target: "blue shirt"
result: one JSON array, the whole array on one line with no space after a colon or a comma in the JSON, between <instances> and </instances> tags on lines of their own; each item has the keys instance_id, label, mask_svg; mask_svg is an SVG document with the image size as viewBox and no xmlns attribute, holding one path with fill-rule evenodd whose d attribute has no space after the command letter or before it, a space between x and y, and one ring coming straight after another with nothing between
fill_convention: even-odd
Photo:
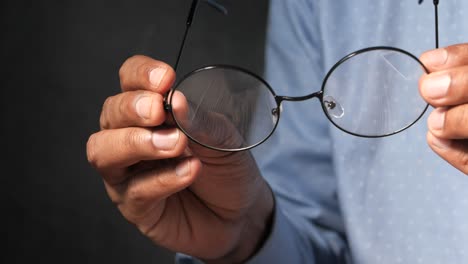
<instances>
[{"instance_id":1,"label":"blue shirt","mask_svg":"<svg viewBox=\"0 0 468 264\"><path fill-rule=\"evenodd\" d=\"M293 103L285 102L277 130L269 140L252 150L264 176L275 192L276 206L272 231L262 248L247 263L361 263L365 264L388 263L468 263L468 178L432 152L426 141L426 120L431 107L419 122L403 132L386 138L374 139L361 138L344 133L332 125L325 116L317 99ZM395 1L391 0L372 1L366 0L271 0L267 38L265 78L277 94L295 96L305 95L319 90L327 71L344 55L364 47L385 45L401 48L419 56L422 52L434 48L434 11L432 1L427 0L419 6L416 0ZM468 1L456 0L444 0L439 3L440 46L468 42ZM194 261L179 254L179 263Z\"/></svg>"}]
</instances>

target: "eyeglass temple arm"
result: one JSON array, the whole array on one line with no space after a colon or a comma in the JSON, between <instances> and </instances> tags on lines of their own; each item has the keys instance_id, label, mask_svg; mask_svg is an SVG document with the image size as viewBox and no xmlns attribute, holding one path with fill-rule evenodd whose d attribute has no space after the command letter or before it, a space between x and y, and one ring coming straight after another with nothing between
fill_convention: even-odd
<instances>
[{"instance_id":1,"label":"eyeglass temple arm","mask_svg":"<svg viewBox=\"0 0 468 264\"><path fill-rule=\"evenodd\" d=\"M177 70L182 53L185 46L186 39L188 35L189 30L192 24L193 19L198 5L199 0L193 0L192 3L186 22L186 26L182 42L180 46L179 50L174 67L174 71L178 71ZM201 1L205 2L215 9L221 13L225 15L227 15L228 11L225 7L214 0L203 0Z\"/></svg>"},{"instance_id":2,"label":"eyeglass temple arm","mask_svg":"<svg viewBox=\"0 0 468 264\"><path fill-rule=\"evenodd\" d=\"M439 0L433 0L434 7L435 11L435 38L436 48L439 48L439 38L438 21L438 8ZM418 3L421 4L425 0L418 0Z\"/></svg>"},{"instance_id":3,"label":"eyeglass temple arm","mask_svg":"<svg viewBox=\"0 0 468 264\"><path fill-rule=\"evenodd\" d=\"M433 3L434 3L435 15L435 38L436 48L439 48L439 35L438 18L438 8L439 0L434 0Z\"/></svg>"}]
</instances>

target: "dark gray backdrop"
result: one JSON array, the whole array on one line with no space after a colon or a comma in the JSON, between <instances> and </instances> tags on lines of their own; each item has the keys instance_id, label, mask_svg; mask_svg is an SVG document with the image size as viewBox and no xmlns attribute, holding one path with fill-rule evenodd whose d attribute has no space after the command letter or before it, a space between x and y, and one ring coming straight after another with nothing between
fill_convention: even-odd
<instances>
[{"instance_id":1,"label":"dark gray backdrop","mask_svg":"<svg viewBox=\"0 0 468 264\"><path fill-rule=\"evenodd\" d=\"M1 88L2 148L5 156L2 160L3 212L2 220L7 246L1 255L2 263L173 263L173 253L153 245L120 215L105 193L100 177L87 163L85 147L89 135L97 130L100 110L105 98L119 92L118 68L125 59L134 54L145 54L173 64L183 31L190 0L148 0L126 1L119 0L43 1L26 1L8 0L1 3L2 38L1 45L2 70L0 82ZM247 68L261 75L263 67L264 28L268 5L267 0L219 0L229 8L229 16L224 17L204 5L200 7L180 68L180 76L198 66L214 63L228 63Z\"/></svg>"}]
</instances>

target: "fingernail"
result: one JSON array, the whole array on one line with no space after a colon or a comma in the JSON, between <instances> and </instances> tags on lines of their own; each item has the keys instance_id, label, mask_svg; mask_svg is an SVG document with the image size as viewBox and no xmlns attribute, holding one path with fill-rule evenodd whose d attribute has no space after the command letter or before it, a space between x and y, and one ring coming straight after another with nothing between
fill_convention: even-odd
<instances>
[{"instance_id":1,"label":"fingernail","mask_svg":"<svg viewBox=\"0 0 468 264\"><path fill-rule=\"evenodd\" d=\"M183 177L189 175L190 171L190 163L187 159L176 166L175 170L176 176L181 177Z\"/></svg>"},{"instance_id":2,"label":"fingernail","mask_svg":"<svg viewBox=\"0 0 468 264\"><path fill-rule=\"evenodd\" d=\"M444 126L445 120L446 109L444 108L436 108L431 114L428 119L428 125L431 130L442 130Z\"/></svg>"},{"instance_id":3,"label":"fingernail","mask_svg":"<svg viewBox=\"0 0 468 264\"><path fill-rule=\"evenodd\" d=\"M423 87L423 91L427 97L431 98L432 99L438 99L442 98L446 95L449 88L451 82L451 78L450 75L446 74L430 74L424 80L422 85Z\"/></svg>"},{"instance_id":4,"label":"fingernail","mask_svg":"<svg viewBox=\"0 0 468 264\"><path fill-rule=\"evenodd\" d=\"M143 96L139 98L138 98L135 105L137 113L141 118L148 119L151 117L152 105L153 100L152 99L150 96Z\"/></svg>"},{"instance_id":5,"label":"fingernail","mask_svg":"<svg viewBox=\"0 0 468 264\"><path fill-rule=\"evenodd\" d=\"M429 51L425 53L421 56L421 61L427 66L431 66L435 67L444 65L446 62L448 58L448 53L446 49L442 48L438 49L437 49Z\"/></svg>"},{"instance_id":6,"label":"fingernail","mask_svg":"<svg viewBox=\"0 0 468 264\"><path fill-rule=\"evenodd\" d=\"M433 136L431 141L432 145L440 149L448 149L450 147L451 143L451 141L446 139L441 139L434 136Z\"/></svg>"},{"instance_id":7,"label":"fingernail","mask_svg":"<svg viewBox=\"0 0 468 264\"><path fill-rule=\"evenodd\" d=\"M160 150L173 150L176 145L179 139L179 130L174 128L175 129L170 129L158 130L154 131L152 135L152 141L155 147L159 149Z\"/></svg>"},{"instance_id":8,"label":"fingernail","mask_svg":"<svg viewBox=\"0 0 468 264\"><path fill-rule=\"evenodd\" d=\"M152 69L149 74L149 78L150 82L153 86L158 87L160 84L167 70L166 68L158 67L153 69Z\"/></svg>"}]
</instances>

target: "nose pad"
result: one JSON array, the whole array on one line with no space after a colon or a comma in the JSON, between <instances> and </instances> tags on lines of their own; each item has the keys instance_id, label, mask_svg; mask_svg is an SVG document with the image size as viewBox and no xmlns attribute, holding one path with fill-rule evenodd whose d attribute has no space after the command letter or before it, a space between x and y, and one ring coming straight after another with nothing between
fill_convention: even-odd
<instances>
[{"instance_id":1,"label":"nose pad","mask_svg":"<svg viewBox=\"0 0 468 264\"><path fill-rule=\"evenodd\" d=\"M279 107L280 108L273 108L271 112L272 116L272 120L273 124L276 124L278 121L279 116L283 109L281 103Z\"/></svg>"},{"instance_id":2,"label":"nose pad","mask_svg":"<svg viewBox=\"0 0 468 264\"><path fill-rule=\"evenodd\" d=\"M340 103L334 98L331 96L327 96L323 98L323 102L325 107L326 108L329 115L330 116L338 119L343 117L344 115L344 110Z\"/></svg>"}]
</instances>

